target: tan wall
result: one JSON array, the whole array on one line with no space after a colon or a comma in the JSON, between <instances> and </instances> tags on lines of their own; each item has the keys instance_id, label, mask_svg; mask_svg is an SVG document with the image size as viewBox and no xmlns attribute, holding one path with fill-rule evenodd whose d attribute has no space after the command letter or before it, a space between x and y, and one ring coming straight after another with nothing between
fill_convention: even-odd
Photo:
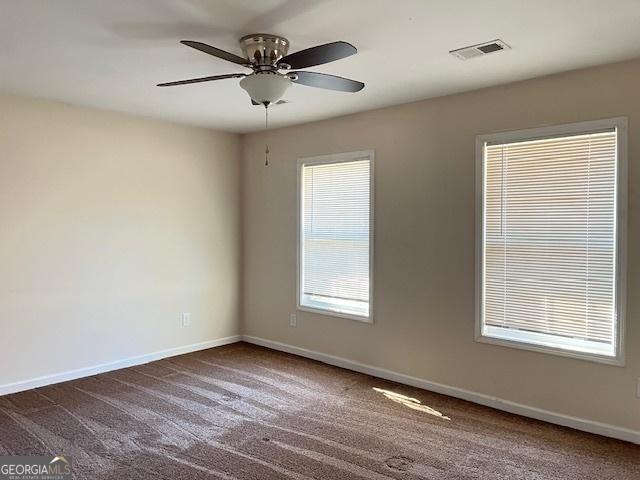
<instances>
[{"instance_id":1,"label":"tan wall","mask_svg":"<svg viewBox=\"0 0 640 480\"><path fill-rule=\"evenodd\" d=\"M133 356L238 334L240 233L239 210L239 136L27 98L0 95L0 385L127 358ZM180 312L192 313L192 327L180 328Z\"/></svg>"},{"instance_id":2,"label":"tan wall","mask_svg":"<svg viewBox=\"0 0 640 480\"><path fill-rule=\"evenodd\" d=\"M268 132L272 166L264 168L264 133L246 135L243 140L244 238L244 333L326 353L425 379L568 415L640 430L640 400L634 396L640 371L640 252L637 247L640 241L640 60L538 79ZM474 201L474 138L478 134L617 116L629 116L629 278L627 366L623 368L474 342ZM288 315L296 309L296 159L300 157L369 149L376 149L374 325L298 311L298 328L288 327Z\"/></svg>"}]
</instances>

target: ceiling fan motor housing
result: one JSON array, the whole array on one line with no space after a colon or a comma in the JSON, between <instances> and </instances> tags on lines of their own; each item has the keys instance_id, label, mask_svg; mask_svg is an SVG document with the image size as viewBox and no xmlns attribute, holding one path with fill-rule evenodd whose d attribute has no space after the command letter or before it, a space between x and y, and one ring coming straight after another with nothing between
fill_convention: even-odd
<instances>
[{"instance_id":1,"label":"ceiling fan motor housing","mask_svg":"<svg viewBox=\"0 0 640 480\"><path fill-rule=\"evenodd\" d=\"M266 67L274 67L279 60L288 54L290 42L285 38L280 36L269 34L253 34L242 37L239 41L245 56L250 62L257 67L263 66Z\"/></svg>"}]
</instances>

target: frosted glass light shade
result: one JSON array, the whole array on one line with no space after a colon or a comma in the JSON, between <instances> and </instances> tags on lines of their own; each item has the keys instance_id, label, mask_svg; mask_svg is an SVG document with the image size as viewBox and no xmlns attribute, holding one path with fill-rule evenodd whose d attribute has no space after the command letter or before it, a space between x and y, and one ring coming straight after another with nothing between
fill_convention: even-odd
<instances>
[{"instance_id":1,"label":"frosted glass light shade","mask_svg":"<svg viewBox=\"0 0 640 480\"><path fill-rule=\"evenodd\" d=\"M247 76L240 81L240 85L249 95L254 101L262 104L266 103L271 104L276 102L281 99L284 94L291 84L290 79L285 76L271 73L259 73Z\"/></svg>"}]
</instances>

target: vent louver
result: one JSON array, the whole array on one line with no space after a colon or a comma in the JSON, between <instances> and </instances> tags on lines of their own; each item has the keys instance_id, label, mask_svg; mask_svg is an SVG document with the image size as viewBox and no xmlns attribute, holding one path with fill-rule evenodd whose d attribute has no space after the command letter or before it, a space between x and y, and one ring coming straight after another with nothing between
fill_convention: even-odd
<instances>
[{"instance_id":1,"label":"vent louver","mask_svg":"<svg viewBox=\"0 0 640 480\"><path fill-rule=\"evenodd\" d=\"M462 60L466 60L477 57L505 50L512 48L500 39L487 42L452 50L449 53Z\"/></svg>"}]
</instances>

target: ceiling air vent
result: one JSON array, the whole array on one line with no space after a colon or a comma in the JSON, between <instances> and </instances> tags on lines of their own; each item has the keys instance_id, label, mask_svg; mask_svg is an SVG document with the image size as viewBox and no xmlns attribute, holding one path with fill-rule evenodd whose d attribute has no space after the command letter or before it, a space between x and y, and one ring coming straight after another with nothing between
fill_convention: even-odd
<instances>
[{"instance_id":1,"label":"ceiling air vent","mask_svg":"<svg viewBox=\"0 0 640 480\"><path fill-rule=\"evenodd\" d=\"M484 55L509 49L511 48L507 44L500 40L495 40L471 46L461 48L450 51L451 54L462 60L465 60Z\"/></svg>"}]
</instances>

